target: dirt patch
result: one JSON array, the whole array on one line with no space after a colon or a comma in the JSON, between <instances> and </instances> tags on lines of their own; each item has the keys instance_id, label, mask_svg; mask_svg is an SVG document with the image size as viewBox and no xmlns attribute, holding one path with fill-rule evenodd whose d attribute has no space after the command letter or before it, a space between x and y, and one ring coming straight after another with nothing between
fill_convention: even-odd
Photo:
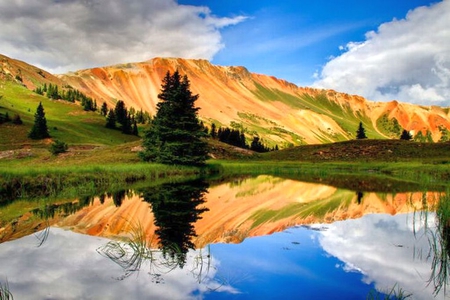
<instances>
[{"instance_id":1,"label":"dirt patch","mask_svg":"<svg viewBox=\"0 0 450 300\"><path fill-rule=\"evenodd\" d=\"M20 159L34 156L33 155L31 149L20 149L18 150L12 150L0 151L0 159Z\"/></svg>"}]
</instances>

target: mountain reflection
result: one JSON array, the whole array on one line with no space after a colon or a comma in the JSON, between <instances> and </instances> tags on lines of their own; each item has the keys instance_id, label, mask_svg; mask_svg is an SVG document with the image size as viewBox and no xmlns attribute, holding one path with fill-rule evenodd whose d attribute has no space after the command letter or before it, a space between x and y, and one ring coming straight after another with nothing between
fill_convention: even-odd
<instances>
[{"instance_id":1,"label":"mountain reflection","mask_svg":"<svg viewBox=\"0 0 450 300\"><path fill-rule=\"evenodd\" d=\"M186 261L186 254L188 250L195 248L192 238L197 236L194 227L195 222L200 219L203 212L208 211L206 207L198 207L205 203L205 194L207 193L208 183L202 179L180 183L168 183L155 187L140 190L141 195L146 202L150 203L154 216L154 223L157 228L155 231L159 238L159 245L163 253L164 258L175 259L179 267L182 268Z\"/></svg>"}]
</instances>

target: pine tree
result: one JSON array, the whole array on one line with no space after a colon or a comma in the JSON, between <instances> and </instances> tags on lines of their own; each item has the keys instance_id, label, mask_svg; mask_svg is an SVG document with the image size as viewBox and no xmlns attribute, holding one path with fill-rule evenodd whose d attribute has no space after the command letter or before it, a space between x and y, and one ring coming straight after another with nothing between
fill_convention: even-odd
<instances>
[{"instance_id":1,"label":"pine tree","mask_svg":"<svg viewBox=\"0 0 450 300\"><path fill-rule=\"evenodd\" d=\"M127 121L128 114L126 109L125 104L122 100L119 100L116 104L114 111L116 117L116 121L123 126Z\"/></svg>"},{"instance_id":2,"label":"pine tree","mask_svg":"<svg viewBox=\"0 0 450 300\"><path fill-rule=\"evenodd\" d=\"M133 121L132 134L136 136L139 136L138 128L137 126L137 122L133 117Z\"/></svg>"},{"instance_id":3,"label":"pine tree","mask_svg":"<svg viewBox=\"0 0 450 300\"><path fill-rule=\"evenodd\" d=\"M214 140L217 136L217 131L215 123L212 123L211 128L210 135Z\"/></svg>"},{"instance_id":4,"label":"pine tree","mask_svg":"<svg viewBox=\"0 0 450 300\"><path fill-rule=\"evenodd\" d=\"M367 139L367 138L364 127L363 126L362 122L360 122L359 125L358 130L356 132L356 138L359 139Z\"/></svg>"},{"instance_id":5,"label":"pine tree","mask_svg":"<svg viewBox=\"0 0 450 300\"><path fill-rule=\"evenodd\" d=\"M140 157L144 160L167 164L196 165L203 165L208 157L208 151L207 144L202 138L206 136L200 125L197 113L198 109L194 105L199 95L192 95L190 88L190 84L187 76L181 77L177 70L172 75L168 71L163 81L161 87L161 91L158 97L161 101L157 105L157 112L154 118L151 122L149 129L144 133L143 142L144 151L140 153Z\"/></svg>"},{"instance_id":6,"label":"pine tree","mask_svg":"<svg viewBox=\"0 0 450 300\"><path fill-rule=\"evenodd\" d=\"M111 129L115 129L116 127L116 117L113 109L110 109L107 116L106 121L106 125L104 126Z\"/></svg>"},{"instance_id":7,"label":"pine tree","mask_svg":"<svg viewBox=\"0 0 450 300\"><path fill-rule=\"evenodd\" d=\"M103 103L100 110L101 115L106 116L108 112L108 108L106 102L103 102Z\"/></svg>"},{"instance_id":8,"label":"pine tree","mask_svg":"<svg viewBox=\"0 0 450 300\"><path fill-rule=\"evenodd\" d=\"M41 139L48 138L50 137L47 126L47 121L46 121L44 109L41 102L40 102L37 108L35 115L35 119L34 124L31 130L28 135L29 138L34 139Z\"/></svg>"}]
</instances>

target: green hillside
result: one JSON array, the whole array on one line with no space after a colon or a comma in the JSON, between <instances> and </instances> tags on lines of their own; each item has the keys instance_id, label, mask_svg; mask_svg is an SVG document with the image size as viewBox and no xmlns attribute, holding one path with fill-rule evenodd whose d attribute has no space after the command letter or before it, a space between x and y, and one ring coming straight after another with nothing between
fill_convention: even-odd
<instances>
[{"instance_id":1,"label":"green hillside","mask_svg":"<svg viewBox=\"0 0 450 300\"><path fill-rule=\"evenodd\" d=\"M45 112L50 135L52 140L60 140L65 142L71 146L94 146L115 145L138 140L137 137L123 134L119 131L105 128L105 118L96 112L92 112L84 111L79 104L60 100L51 100L44 96L39 95L31 91L13 80L2 80L0 83L0 113L4 115L7 113L11 118L15 115L19 115L24 124L20 125L15 125L10 122L0 124L0 151L19 149L26 147L48 147L49 140L45 140L35 141L28 138L27 136L34 122L34 115L39 102L42 102Z\"/></svg>"}]
</instances>

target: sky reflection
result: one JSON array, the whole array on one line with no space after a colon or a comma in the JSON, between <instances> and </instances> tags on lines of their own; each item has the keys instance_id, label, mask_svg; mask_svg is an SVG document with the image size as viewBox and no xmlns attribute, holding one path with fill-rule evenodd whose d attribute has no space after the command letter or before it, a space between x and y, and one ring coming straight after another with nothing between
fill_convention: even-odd
<instances>
[{"instance_id":1,"label":"sky reflection","mask_svg":"<svg viewBox=\"0 0 450 300\"><path fill-rule=\"evenodd\" d=\"M410 213L393 216L384 214L368 215L358 219L336 222L332 224L294 227L279 233L246 239L241 244L211 244L208 251L204 249L188 252L185 268L166 269L143 263L139 272L134 272L128 277L124 277L124 269L98 252L111 240L83 235L51 227L47 240L39 247L39 240L33 235L0 245L0 280L8 279L10 289L16 299L202 299L293 299L365 299L371 291L388 291L395 286L412 295L414 299L432 299L433 286L427 287L426 282L430 275L431 265L428 257L429 241L419 214ZM428 214L428 229L432 229L435 223L434 214ZM205 259L201 274L198 262L199 254ZM444 295L442 291L435 299L443 299Z\"/></svg>"}]
</instances>

